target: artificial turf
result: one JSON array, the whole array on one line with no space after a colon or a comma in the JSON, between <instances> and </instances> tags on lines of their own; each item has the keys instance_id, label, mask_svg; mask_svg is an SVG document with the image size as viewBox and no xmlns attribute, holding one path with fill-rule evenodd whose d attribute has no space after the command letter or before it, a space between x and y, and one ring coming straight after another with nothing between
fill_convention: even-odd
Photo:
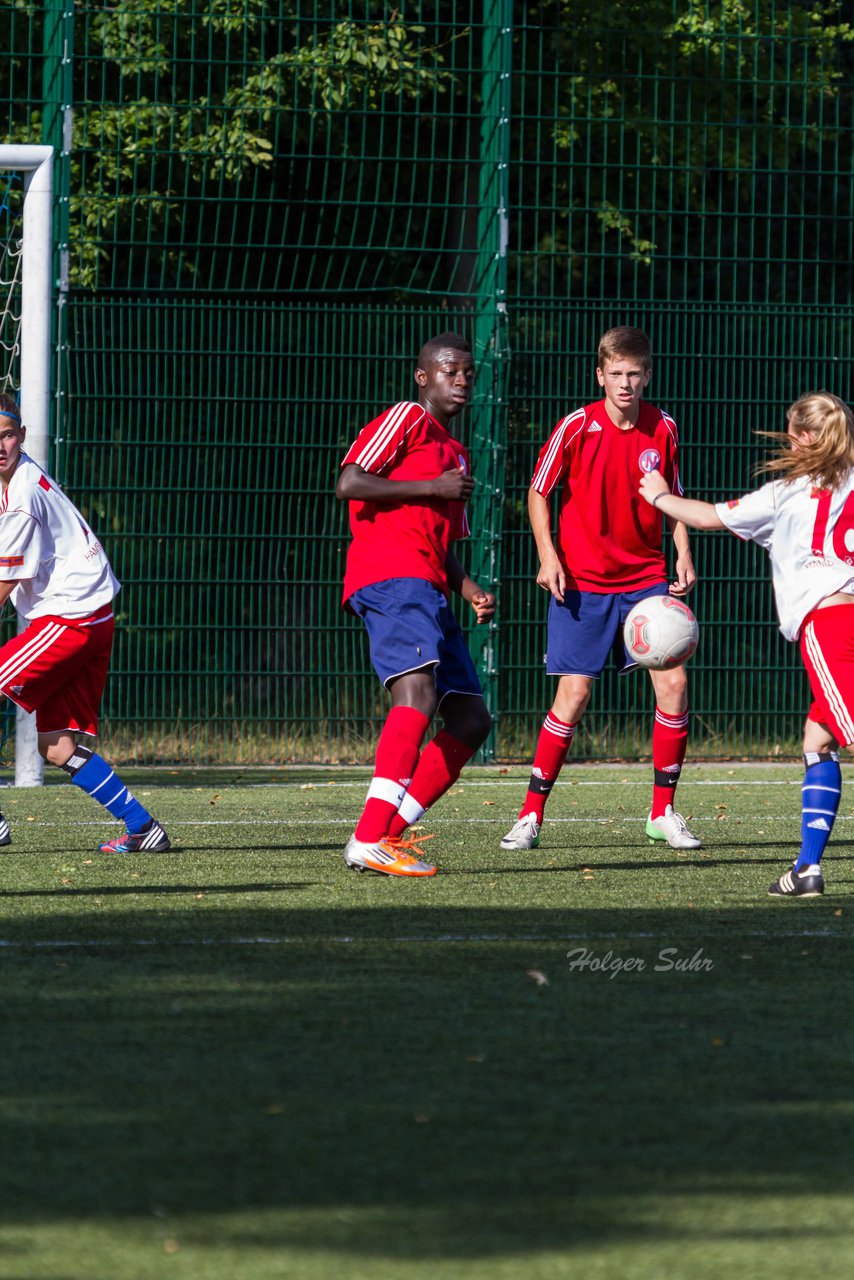
<instances>
[{"instance_id":1,"label":"artificial turf","mask_svg":"<svg viewBox=\"0 0 854 1280\"><path fill-rule=\"evenodd\" d=\"M524 794L526 770L471 769L429 817L436 878L409 882L346 872L340 851L361 805L366 772L282 769L269 774L139 773L133 787L170 831L175 853L118 858L92 852L104 828L93 805L69 786L0 791L14 842L0 857L2 999L0 1273L4 1280L140 1280L167 1275L203 1280L354 1279L523 1280L842 1276L854 1273L851 1064L854 1041L849 975L854 937L854 878L847 795L827 859L825 898L783 903L765 895L797 845L800 768L791 764L690 766L678 803L705 844L680 854L643 837L650 783L648 767L568 768L551 801L540 850L506 853L497 847Z\"/></svg>"}]
</instances>

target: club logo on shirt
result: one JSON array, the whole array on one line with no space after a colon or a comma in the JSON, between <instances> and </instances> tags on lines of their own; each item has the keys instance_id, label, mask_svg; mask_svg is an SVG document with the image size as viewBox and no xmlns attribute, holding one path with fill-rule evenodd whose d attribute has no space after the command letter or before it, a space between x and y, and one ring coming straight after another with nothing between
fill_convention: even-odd
<instances>
[{"instance_id":1,"label":"club logo on shirt","mask_svg":"<svg viewBox=\"0 0 854 1280\"><path fill-rule=\"evenodd\" d=\"M661 461L661 456L658 450L650 448L644 451L639 457L639 465L641 470L646 473L659 469Z\"/></svg>"}]
</instances>

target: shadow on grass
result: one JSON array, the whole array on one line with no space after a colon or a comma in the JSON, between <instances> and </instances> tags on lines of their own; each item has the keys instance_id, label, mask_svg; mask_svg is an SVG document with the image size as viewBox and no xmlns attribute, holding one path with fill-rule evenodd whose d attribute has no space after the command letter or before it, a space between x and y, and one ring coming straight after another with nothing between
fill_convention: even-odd
<instances>
[{"instance_id":1,"label":"shadow on grass","mask_svg":"<svg viewBox=\"0 0 854 1280\"><path fill-rule=\"evenodd\" d=\"M184 895L189 893L211 895L279 892L303 890L314 887L314 882L284 882L266 881L253 883L233 884L207 884L196 882L191 884L145 885L136 884L123 886L111 885L81 888L67 887L44 889L11 890L0 888L0 900L7 898L93 898Z\"/></svg>"},{"instance_id":2,"label":"shadow on grass","mask_svg":"<svg viewBox=\"0 0 854 1280\"><path fill-rule=\"evenodd\" d=\"M854 1191L847 1118L850 1112L852 922L829 901L721 909L572 910L387 907L275 911L234 904L180 917L151 908L5 923L1 955L4 1031L0 1088L6 1113L0 1193L7 1223L205 1214L207 1245L238 1246L250 1237L231 1234L231 1211L276 1211L280 1227L251 1237L252 1244L418 1259L481 1257L644 1237L653 1216L666 1236L668 1198L703 1194L744 1197Z\"/></svg>"}]
</instances>

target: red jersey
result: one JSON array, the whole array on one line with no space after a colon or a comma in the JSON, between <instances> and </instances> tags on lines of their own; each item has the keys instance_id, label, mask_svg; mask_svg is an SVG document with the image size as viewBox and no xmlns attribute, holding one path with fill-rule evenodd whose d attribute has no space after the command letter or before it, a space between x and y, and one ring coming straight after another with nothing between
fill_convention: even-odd
<instances>
[{"instance_id":1,"label":"red jersey","mask_svg":"<svg viewBox=\"0 0 854 1280\"><path fill-rule=\"evenodd\" d=\"M640 496L638 487L642 473L659 469L674 492L682 493L677 466L678 436L675 422L664 412L642 400L637 424L623 431L609 417L604 399L570 413L560 421L541 450L530 486L546 497L561 481L557 550L567 574L568 587L600 593L628 592L666 580L666 562L661 547L662 515Z\"/></svg>"},{"instance_id":2,"label":"red jersey","mask_svg":"<svg viewBox=\"0 0 854 1280\"><path fill-rule=\"evenodd\" d=\"M449 597L446 562L451 542L470 535L464 500L424 499L410 502L349 502L349 522L353 540L348 550L343 593L344 603L359 588L391 578L411 577L427 579ZM447 470L462 467L467 475L471 472L468 451L418 403L402 402L393 406L363 428L340 465L356 464L365 471L398 481L414 481L435 478Z\"/></svg>"}]
</instances>

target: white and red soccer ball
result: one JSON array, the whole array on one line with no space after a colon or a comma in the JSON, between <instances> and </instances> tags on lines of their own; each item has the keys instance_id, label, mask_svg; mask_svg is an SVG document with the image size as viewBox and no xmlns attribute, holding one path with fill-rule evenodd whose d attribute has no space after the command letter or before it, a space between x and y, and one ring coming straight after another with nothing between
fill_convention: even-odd
<instances>
[{"instance_id":1,"label":"white and red soccer ball","mask_svg":"<svg viewBox=\"0 0 854 1280\"><path fill-rule=\"evenodd\" d=\"M650 669L667 669L683 663L695 653L699 638L699 627L694 614L685 603L669 595L661 595L647 598L634 606L627 617L624 626L624 641L627 652L640 666Z\"/></svg>"}]
</instances>

